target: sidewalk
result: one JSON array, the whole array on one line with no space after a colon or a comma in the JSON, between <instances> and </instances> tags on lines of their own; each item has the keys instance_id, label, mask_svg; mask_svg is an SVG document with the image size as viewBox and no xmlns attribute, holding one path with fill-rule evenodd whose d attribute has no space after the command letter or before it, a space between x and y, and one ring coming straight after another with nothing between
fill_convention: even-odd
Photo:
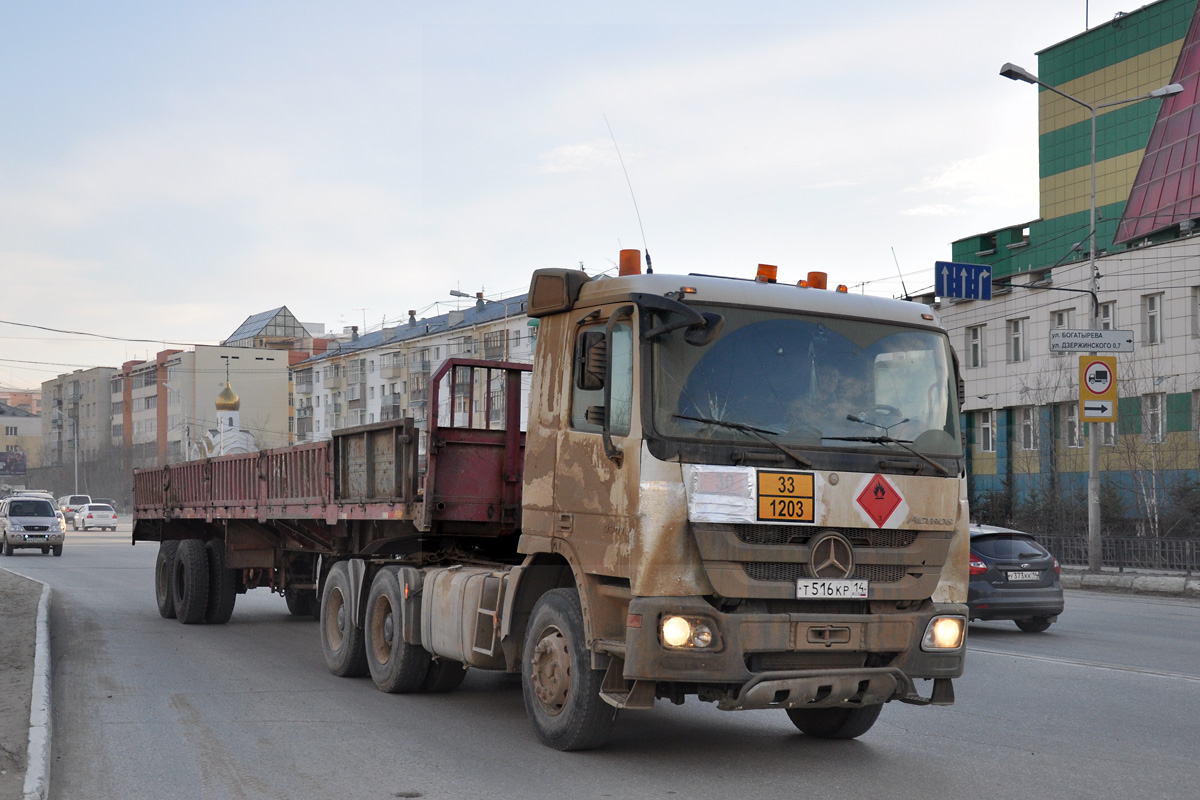
<instances>
[{"instance_id":1,"label":"sidewalk","mask_svg":"<svg viewBox=\"0 0 1200 800\"><path fill-rule=\"evenodd\" d=\"M0 692L0 800L44 800L48 793L49 775L50 718L48 620L50 589L42 583L21 576L0 567L0 674L5 675L5 691Z\"/></svg>"}]
</instances>

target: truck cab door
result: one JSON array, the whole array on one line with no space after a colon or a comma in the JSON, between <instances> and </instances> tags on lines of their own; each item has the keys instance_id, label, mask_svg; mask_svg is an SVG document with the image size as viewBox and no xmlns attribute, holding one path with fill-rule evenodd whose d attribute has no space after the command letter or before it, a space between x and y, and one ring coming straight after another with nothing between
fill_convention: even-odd
<instances>
[{"instance_id":1,"label":"truck cab door","mask_svg":"<svg viewBox=\"0 0 1200 800\"><path fill-rule=\"evenodd\" d=\"M628 578L630 545L637 511L641 441L637 375L636 310L627 304L573 312L571 369L565 370L563 392L568 400L558 434L558 456L555 474L555 537L566 540L585 572Z\"/></svg>"}]
</instances>

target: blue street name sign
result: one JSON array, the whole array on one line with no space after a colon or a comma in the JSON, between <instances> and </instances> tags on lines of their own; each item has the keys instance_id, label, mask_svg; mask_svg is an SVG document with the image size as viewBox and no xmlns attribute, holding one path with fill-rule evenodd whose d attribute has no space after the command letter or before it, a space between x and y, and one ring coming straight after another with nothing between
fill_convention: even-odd
<instances>
[{"instance_id":1,"label":"blue street name sign","mask_svg":"<svg viewBox=\"0 0 1200 800\"><path fill-rule=\"evenodd\" d=\"M940 297L979 300L991 300L991 265L985 265L937 261L935 265L935 294Z\"/></svg>"}]
</instances>

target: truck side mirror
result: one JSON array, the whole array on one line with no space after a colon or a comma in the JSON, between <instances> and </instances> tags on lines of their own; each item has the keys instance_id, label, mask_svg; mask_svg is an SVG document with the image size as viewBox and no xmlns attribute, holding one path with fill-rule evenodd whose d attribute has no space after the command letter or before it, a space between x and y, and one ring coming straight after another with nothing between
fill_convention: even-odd
<instances>
[{"instance_id":1,"label":"truck side mirror","mask_svg":"<svg viewBox=\"0 0 1200 800\"><path fill-rule=\"evenodd\" d=\"M607 341L604 331L588 331L583 333L579 340L576 356L576 388L585 391L596 391L604 388L607 369Z\"/></svg>"}]
</instances>

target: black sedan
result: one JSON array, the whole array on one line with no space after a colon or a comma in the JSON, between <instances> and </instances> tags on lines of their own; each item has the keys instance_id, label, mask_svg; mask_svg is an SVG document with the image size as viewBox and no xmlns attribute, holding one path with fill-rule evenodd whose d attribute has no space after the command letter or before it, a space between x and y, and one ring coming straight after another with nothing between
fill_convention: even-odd
<instances>
[{"instance_id":1,"label":"black sedan","mask_svg":"<svg viewBox=\"0 0 1200 800\"><path fill-rule=\"evenodd\" d=\"M1029 534L1005 528L973 524L970 528L970 579L968 593L968 604L971 620L1012 620L1023 632L1044 632L1063 611L1064 601L1058 560Z\"/></svg>"}]
</instances>

